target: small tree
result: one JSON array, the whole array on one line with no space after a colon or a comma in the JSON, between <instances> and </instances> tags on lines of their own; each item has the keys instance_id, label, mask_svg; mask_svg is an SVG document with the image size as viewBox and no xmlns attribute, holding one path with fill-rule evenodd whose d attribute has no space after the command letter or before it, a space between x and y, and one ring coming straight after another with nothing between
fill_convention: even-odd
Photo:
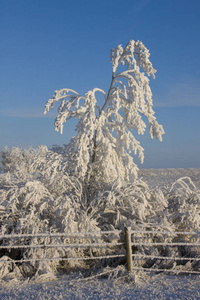
<instances>
[{"instance_id":1,"label":"small tree","mask_svg":"<svg viewBox=\"0 0 200 300\"><path fill-rule=\"evenodd\" d=\"M75 174L88 184L91 183L92 177L97 182L111 182L117 178L121 179L121 182L130 181L137 178L138 168L134 162L131 153L138 154L142 164L144 157L143 149L132 133L135 128L138 134L144 134L146 125L142 118L143 116L147 117L149 125L149 133L151 138L155 137L162 141L163 128L156 120L152 106L152 93L149 84L148 76L155 78L155 71L149 59L149 52L142 42L131 40L123 50L121 44L111 50L111 60L113 67L112 79L110 87L107 94L101 89L96 88L87 92L84 97L70 89L64 89L56 90L54 95L47 103L45 107L45 114L54 107L59 100L61 101L55 123L55 130L62 134L63 130L63 123L72 118L78 119L77 132L77 136L73 137L68 147L68 158L72 157L70 166L73 166ZM105 101L102 107L99 107L95 92L99 92L103 94Z\"/></svg>"}]
</instances>

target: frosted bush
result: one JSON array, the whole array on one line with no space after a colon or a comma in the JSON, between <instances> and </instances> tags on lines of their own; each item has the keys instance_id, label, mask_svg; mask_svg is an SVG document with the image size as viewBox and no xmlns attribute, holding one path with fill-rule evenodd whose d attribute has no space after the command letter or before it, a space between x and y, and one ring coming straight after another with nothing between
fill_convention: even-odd
<instances>
[{"instance_id":1,"label":"frosted bush","mask_svg":"<svg viewBox=\"0 0 200 300\"><path fill-rule=\"evenodd\" d=\"M24 155L22 149L14 148L10 150L6 148L3 154L4 173L0 175L0 222L2 234L22 233L63 232L76 232L99 231L98 225L95 219L90 218L84 209L85 204L82 200L83 196L82 186L78 179L68 174L65 169L65 159L62 159L62 155L52 151L48 151L46 147L41 147L38 149L26 149ZM12 257L12 259L35 259L45 257L46 254L49 257L81 257L85 255L83 249L71 250L69 249L64 251L60 248L37 249L33 248L23 250L20 248L14 251L14 256L5 249L4 253ZM15 240L1 239L1 245L8 246L12 249L12 245L18 245L26 243L28 245L34 244L69 243L74 242L74 239L54 238L50 241L31 237L24 240L17 239ZM27 266L22 268L23 275L27 274L38 275L43 273L37 271L41 268L42 262L32 261L30 269ZM54 273L59 264L59 259L47 263ZM84 264L74 262L70 263L71 267L76 265L80 266ZM82 238L79 242L85 242ZM27 162L28 157L28 167L26 167Z\"/></svg>"},{"instance_id":2,"label":"frosted bush","mask_svg":"<svg viewBox=\"0 0 200 300\"><path fill-rule=\"evenodd\" d=\"M184 177L177 180L172 186L167 196L169 203L168 209L170 214L170 218L178 231L200 231L200 190L198 190L189 177Z\"/></svg>"},{"instance_id":3,"label":"frosted bush","mask_svg":"<svg viewBox=\"0 0 200 300\"><path fill-rule=\"evenodd\" d=\"M163 214L164 210L167 206L167 202L161 190L151 190L148 185L141 180L136 180L131 183L121 186L116 182L108 189L103 191L99 191L99 194L92 200L88 210L95 218L98 216L99 223L101 224L101 228L108 228L108 227L120 229L124 229L124 226L130 226L134 229L145 229L149 225L152 227L157 224L161 224L159 225L162 226ZM110 219L107 217L110 216Z\"/></svg>"},{"instance_id":4,"label":"frosted bush","mask_svg":"<svg viewBox=\"0 0 200 300\"><path fill-rule=\"evenodd\" d=\"M41 146L37 149L32 148L26 149L21 149L17 147L12 147L14 148L10 149L7 147L4 148L1 153L1 158L2 162L1 162L3 170L6 174L6 172L14 173L18 173L18 175L25 176L29 174L30 173L35 172L38 167L39 166L37 165L42 163L42 159L47 154L48 150L46 146Z\"/></svg>"},{"instance_id":5,"label":"frosted bush","mask_svg":"<svg viewBox=\"0 0 200 300\"><path fill-rule=\"evenodd\" d=\"M174 183L173 183L171 188L167 195L169 203L168 208L170 221L175 225L176 231L183 232L188 232L188 235L182 234L181 233L174 239L175 241L188 242L195 243L200 241L199 233L200 227L200 190L196 188L196 187L189 177L184 177L179 179ZM192 246L185 246L179 248L179 255L187 257L191 256L192 257L196 256L200 254L199 247ZM192 234L189 232L197 232ZM197 267L195 262L193 265ZM196 264L199 266L199 263Z\"/></svg>"}]
</instances>

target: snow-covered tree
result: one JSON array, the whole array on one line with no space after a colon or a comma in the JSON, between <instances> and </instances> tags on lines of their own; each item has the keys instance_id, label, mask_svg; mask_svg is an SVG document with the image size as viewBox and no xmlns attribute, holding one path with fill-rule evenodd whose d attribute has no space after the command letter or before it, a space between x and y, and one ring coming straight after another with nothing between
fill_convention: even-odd
<instances>
[{"instance_id":1,"label":"snow-covered tree","mask_svg":"<svg viewBox=\"0 0 200 300\"><path fill-rule=\"evenodd\" d=\"M93 178L97 182L112 182L118 178L121 183L131 181L137 177L138 168L133 159L132 153L139 156L141 163L144 161L144 150L140 143L134 136L133 131L136 129L138 134L144 134L146 127L143 116L147 117L149 125L149 133L152 139L155 135L161 142L164 131L162 125L158 124L152 108L152 93L149 84L149 76L155 77L155 71L149 59L149 52L142 42L131 40L124 48L120 45L111 50L111 60L113 68L111 84L107 94L102 89L96 88L87 92L83 97L75 91L67 88L56 90L54 95L47 103L45 107L45 115L60 100L60 104L57 117L55 121L55 130L63 134L63 123L72 118L78 119L77 132L77 136L73 137L68 147L68 157L74 157L71 161L75 174L84 181L89 182ZM105 101L102 107L100 107L96 96L96 91L103 94Z\"/></svg>"}]
</instances>

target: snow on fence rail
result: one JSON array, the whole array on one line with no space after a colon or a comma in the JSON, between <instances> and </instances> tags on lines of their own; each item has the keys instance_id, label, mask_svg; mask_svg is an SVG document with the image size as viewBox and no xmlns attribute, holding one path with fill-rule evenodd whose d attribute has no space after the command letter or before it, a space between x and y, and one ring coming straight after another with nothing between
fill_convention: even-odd
<instances>
[{"instance_id":1,"label":"snow on fence rail","mask_svg":"<svg viewBox=\"0 0 200 300\"><path fill-rule=\"evenodd\" d=\"M0 234L0 252L4 250L21 249L46 249L50 248L75 249L75 248L79 249L83 248L87 249L96 248L109 248L121 246L121 249L125 249L124 253L113 253L110 255L105 255L78 257L64 257L60 256L56 257L43 257L14 259L13 262L17 263L43 261L77 261L96 260L126 257L127 263L127 270L130 272L136 270L157 271L179 273L187 273L200 274L200 263L197 267L197 270L187 270L179 266L179 269L169 268L155 268L133 265L133 263L146 259L171 261L176 262L188 262L192 261L196 263L200 261L200 250L193 256L182 257L147 254L143 251L139 252L133 249L140 249L146 247L151 247L151 249L162 246L163 247L193 247L198 248L200 245L198 242L200 236L200 232L178 232L143 230L133 230L129 227L125 227L124 232L119 230L91 232L59 233L40 233L18 234ZM91 241L86 243L82 242L70 243L62 242L52 243L51 238L57 239L61 237L65 239L73 238L80 239L84 238L91 239ZM189 240L177 241L168 241L158 242L154 240L156 236L162 237L160 238L183 236L189 237ZM92 240L97 240L98 235L100 237L105 236L114 235L116 240L121 238L122 241L108 242L92 242ZM27 238L32 238L30 244L25 244ZM0 262L10 263L10 260L5 260L0 258ZM144 241L148 240L151 235L151 241Z\"/></svg>"}]
</instances>

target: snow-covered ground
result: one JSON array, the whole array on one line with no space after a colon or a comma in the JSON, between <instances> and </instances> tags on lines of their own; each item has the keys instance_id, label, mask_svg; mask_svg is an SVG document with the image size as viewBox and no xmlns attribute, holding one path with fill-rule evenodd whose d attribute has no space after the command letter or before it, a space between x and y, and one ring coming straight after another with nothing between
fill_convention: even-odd
<instances>
[{"instance_id":1,"label":"snow-covered ground","mask_svg":"<svg viewBox=\"0 0 200 300\"><path fill-rule=\"evenodd\" d=\"M194 275L182 275L177 276L164 274L163 273L157 274L154 273L150 274L143 274L140 279L140 275L133 276L128 279L128 276L116 279L98 278L88 280L74 279L70 275L66 276L64 275L60 278L54 281L50 281L30 283L17 283L0 287L0 299L36 299L40 300L45 299L111 299L185 299L200 299L200 276Z\"/></svg>"},{"instance_id":2,"label":"snow-covered ground","mask_svg":"<svg viewBox=\"0 0 200 300\"><path fill-rule=\"evenodd\" d=\"M196 275L176 275L160 273L148 273L144 274L140 273L127 274L126 272L116 278L112 276L109 280L108 277L95 276L87 279L83 277L78 273L59 276L53 281L44 278L43 282L29 282L11 281L0 283L0 299L200 299L200 276ZM200 169L141 169L140 175L150 186L154 187L158 186L162 188L168 187L176 180L181 177L190 177L198 189L200 186Z\"/></svg>"},{"instance_id":3,"label":"snow-covered ground","mask_svg":"<svg viewBox=\"0 0 200 300\"><path fill-rule=\"evenodd\" d=\"M168 169L141 169L139 172L139 176L153 188L157 186L162 188L166 188L171 186L175 181L182 177L190 177L193 182L198 189L200 189L200 169L198 168L180 168L176 169L170 168Z\"/></svg>"},{"instance_id":4,"label":"snow-covered ground","mask_svg":"<svg viewBox=\"0 0 200 300\"><path fill-rule=\"evenodd\" d=\"M130 282L105 279L99 279L83 281L74 281L70 280L70 276L64 276L60 279L49 282L38 283L18 284L11 286L1 287L0 294L1 299L36 299L40 300L45 299L117 299L185 299L200 299L200 277L192 275L184 276L176 276L161 274L156 275L152 274L146 276L145 280L136 282L132 281Z\"/></svg>"}]
</instances>

